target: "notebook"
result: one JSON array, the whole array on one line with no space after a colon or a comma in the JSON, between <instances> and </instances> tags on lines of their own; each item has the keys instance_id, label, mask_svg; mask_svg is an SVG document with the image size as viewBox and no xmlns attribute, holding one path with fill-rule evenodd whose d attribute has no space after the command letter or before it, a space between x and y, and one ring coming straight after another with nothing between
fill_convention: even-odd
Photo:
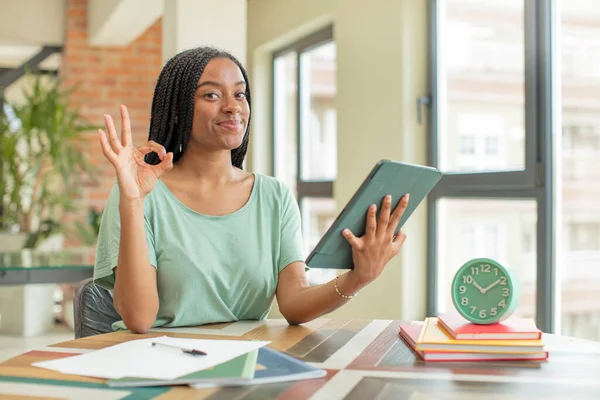
<instances>
[{"instance_id":1,"label":"notebook","mask_svg":"<svg viewBox=\"0 0 600 400\"><path fill-rule=\"evenodd\" d=\"M457 340L452 338L438 323L438 318L434 317L425 318L424 324L416 344L416 350L423 351L427 350L438 351L453 351L470 352L493 353L511 353L515 354L530 353L539 353L544 351L544 345L542 340Z\"/></svg>"},{"instance_id":2,"label":"notebook","mask_svg":"<svg viewBox=\"0 0 600 400\"><path fill-rule=\"evenodd\" d=\"M523 353L519 354L505 353L468 352L454 351L417 350L417 341L423 326L422 322L400 325L399 334L409 345L413 350L423 361L428 362L432 361L441 362L482 361L515 361L519 360L540 361L548 359L548 352L544 351L537 353Z\"/></svg>"},{"instance_id":3,"label":"notebook","mask_svg":"<svg viewBox=\"0 0 600 400\"><path fill-rule=\"evenodd\" d=\"M533 318L521 318L513 316L499 323L484 325L471 323L456 312L438 316L438 324L455 339L492 340L538 340L542 338L542 332L537 327Z\"/></svg>"}]
</instances>

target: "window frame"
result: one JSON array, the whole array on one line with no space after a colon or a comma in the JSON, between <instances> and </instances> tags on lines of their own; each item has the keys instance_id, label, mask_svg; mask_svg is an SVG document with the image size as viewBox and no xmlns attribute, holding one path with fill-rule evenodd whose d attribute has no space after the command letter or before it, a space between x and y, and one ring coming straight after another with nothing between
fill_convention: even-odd
<instances>
[{"instance_id":1,"label":"window frame","mask_svg":"<svg viewBox=\"0 0 600 400\"><path fill-rule=\"evenodd\" d=\"M276 95L277 88L275 82L275 63L278 57L282 56L290 52L296 52L296 79L298 83L296 93L296 172L296 190L297 200L302 211L303 200L306 198L333 198L333 192L334 180L303 180L301 172L302 170L302 117L302 104L301 99L303 95L301 81L301 54L307 52L314 48L334 40L333 33L333 26L330 25L287 46L280 48L272 53L271 66L273 72L271 75L271 85L272 89L271 98L271 169L273 176L277 176L276 163L277 152L275 151L277 138L275 129L276 125L276 120L274 100Z\"/></svg>"},{"instance_id":2,"label":"window frame","mask_svg":"<svg viewBox=\"0 0 600 400\"><path fill-rule=\"evenodd\" d=\"M437 224L437 201L444 198L519 199L537 200L536 247L536 324L543 332L556 332L560 291L557 290L555 259L556 225L556 204L554 190L554 172L555 147L552 138L556 123L552 111L555 105L553 84L555 29L555 5L553 0L541 0L535 1L523 0L524 7L525 141L525 169L475 173L446 172L438 184L430 193L427 200L427 290L426 307L427 315L437 315L438 293L437 249L438 245ZM418 104L426 104L430 109L428 116L428 164L439 167L438 126L439 97L438 84L438 42L439 10L445 0L428 0L429 37L428 56L428 97L426 101L418 100Z\"/></svg>"}]
</instances>

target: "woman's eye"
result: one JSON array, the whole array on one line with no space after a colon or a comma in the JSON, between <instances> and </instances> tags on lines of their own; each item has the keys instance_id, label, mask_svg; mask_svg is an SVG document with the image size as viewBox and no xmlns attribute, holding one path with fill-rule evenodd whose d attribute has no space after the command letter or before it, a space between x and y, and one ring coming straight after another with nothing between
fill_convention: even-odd
<instances>
[{"instance_id":1,"label":"woman's eye","mask_svg":"<svg viewBox=\"0 0 600 400\"><path fill-rule=\"evenodd\" d=\"M245 92L239 92L238 94L237 92L237 97L241 98L245 98L246 97Z\"/></svg>"},{"instance_id":2,"label":"woman's eye","mask_svg":"<svg viewBox=\"0 0 600 400\"><path fill-rule=\"evenodd\" d=\"M203 96L210 99L217 99L218 97L218 95L214 93L208 93Z\"/></svg>"}]
</instances>

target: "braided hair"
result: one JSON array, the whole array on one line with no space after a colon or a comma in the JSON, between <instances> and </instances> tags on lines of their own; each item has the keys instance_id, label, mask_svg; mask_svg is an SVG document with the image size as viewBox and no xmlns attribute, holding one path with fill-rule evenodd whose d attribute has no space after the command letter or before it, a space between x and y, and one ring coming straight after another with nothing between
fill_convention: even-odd
<instances>
[{"instance_id":1,"label":"braided hair","mask_svg":"<svg viewBox=\"0 0 600 400\"><path fill-rule=\"evenodd\" d=\"M194 101L197 84L201 75L209 61L216 58L226 58L231 60L239 67L246 83L245 96L251 111L251 103L249 81L246 70L234 56L227 52L211 47L200 47L181 52L169 60L163 68L160 74L154 92L148 141L152 140L164 146L167 152L173 152L173 162L177 161L183 154L190 139L194 112ZM241 145L231 151L232 164L236 167L241 168L247 151L249 136L250 116L247 122L246 131ZM146 154L146 162L150 164L157 164L161 161L156 153Z\"/></svg>"}]
</instances>

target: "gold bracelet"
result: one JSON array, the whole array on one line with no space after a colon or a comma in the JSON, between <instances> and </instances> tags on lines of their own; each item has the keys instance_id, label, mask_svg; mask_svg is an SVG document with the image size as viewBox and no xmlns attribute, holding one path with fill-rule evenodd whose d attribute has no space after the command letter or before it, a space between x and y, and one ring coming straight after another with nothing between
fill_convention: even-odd
<instances>
[{"instance_id":1,"label":"gold bracelet","mask_svg":"<svg viewBox=\"0 0 600 400\"><path fill-rule=\"evenodd\" d=\"M358 293L355 294L350 296L342 294L339 290L338 287L337 283L338 281L339 275L335 278L334 282L334 286L336 291L338 295L346 299L351 299L355 297Z\"/></svg>"}]
</instances>

